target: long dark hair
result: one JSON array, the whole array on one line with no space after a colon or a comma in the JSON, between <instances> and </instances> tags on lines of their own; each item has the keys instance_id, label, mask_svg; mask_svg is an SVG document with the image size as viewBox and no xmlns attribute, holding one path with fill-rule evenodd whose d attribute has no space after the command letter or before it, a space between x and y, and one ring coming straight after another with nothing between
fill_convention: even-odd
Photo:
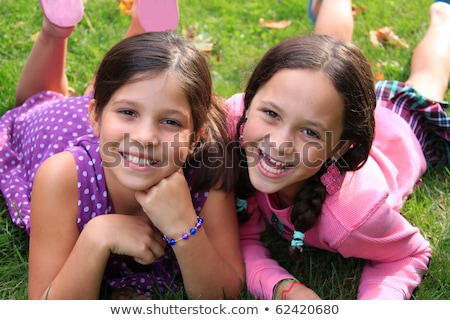
<instances>
[{"instance_id":1,"label":"long dark hair","mask_svg":"<svg viewBox=\"0 0 450 320\"><path fill-rule=\"evenodd\" d=\"M207 163L207 159L228 158L225 154L229 140L226 128L227 113L223 100L212 92L212 81L208 61L205 54L195 48L194 44L174 32L159 32L145 33L124 39L109 50L102 61L97 71L94 87L94 98L96 102L96 112L101 113L115 92L126 84L154 77L163 72L169 72L176 77L183 88L192 110L194 122L194 132L200 140L192 158L187 161L186 168L199 167L195 188L207 188L211 187L224 178L222 185L228 191L232 189L232 183L225 171L226 166L224 162Z\"/></svg>"},{"instance_id":2,"label":"long dark hair","mask_svg":"<svg viewBox=\"0 0 450 320\"><path fill-rule=\"evenodd\" d=\"M345 107L344 122L344 130L340 139L352 142L350 148L337 160L336 164L341 172L359 170L367 160L374 136L374 110L376 103L374 81L369 63L361 51L354 44L341 41L325 35L306 35L292 38L283 41L271 48L263 57L254 70L246 86L244 101L244 109L248 109L257 91L278 71L285 69L306 69L319 70L328 76L343 99ZM330 162L327 161L314 176L310 177L305 183L303 188L297 193L291 216L291 220L296 230L304 233L314 226L322 210L322 206L326 196L326 189L320 181L320 177L325 171ZM242 198L246 198L254 192L249 179L245 158L245 152L242 148L239 152L241 167L237 185L237 195ZM244 114L238 122L236 139L239 139L239 128L245 120ZM300 256L299 251L291 253L296 257Z\"/></svg>"}]
</instances>

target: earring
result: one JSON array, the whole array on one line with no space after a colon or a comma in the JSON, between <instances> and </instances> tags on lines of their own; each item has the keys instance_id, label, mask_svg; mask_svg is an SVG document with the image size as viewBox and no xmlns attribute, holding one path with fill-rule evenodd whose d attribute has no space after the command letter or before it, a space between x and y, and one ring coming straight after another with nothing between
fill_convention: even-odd
<instances>
[{"instance_id":1,"label":"earring","mask_svg":"<svg viewBox=\"0 0 450 320\"><path fill-rule=\"evenodd\" d=\"M245 116L245 118L243 122L241 124L239 128L239 140L241 147L243 144L243 133L246 121L247 121L247 116Z\"/></svg>"},{"instance_id":2,"label":"earring","mask_svg":"<svg viewBox=\"0 0 450 320\"><path fill-rule=\"evenodd\" d=\"M325 187L328 194L332 195L338 191L340 190L342 184L344 179L344 175L340 173L340 172L334 161L333 162L327 169L327 172L321 176L320 180Z\"/></svg>"}]
</instances>

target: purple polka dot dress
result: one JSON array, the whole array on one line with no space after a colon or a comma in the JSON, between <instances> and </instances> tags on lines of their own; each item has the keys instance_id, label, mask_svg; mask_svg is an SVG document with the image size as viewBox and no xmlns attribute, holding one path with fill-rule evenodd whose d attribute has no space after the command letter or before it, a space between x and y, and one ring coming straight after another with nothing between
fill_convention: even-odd
<instances>
[{"instance_id":1,"label":"purple polka dot dress","mask_svg":"<svg viewBox=\"0 0 450 320\"><path fill-rule=\"evenodd\" d=\"M30 199L33 181L37 170L41 163L49 157L64 150L74 138L92 133L88 118L87 110L90 98L86 97L67 98L60 94L50 91L43 91L29 98L24 104L6 112L0 119L0 187L12 219L15 224L30 231Z\"/></svg>"},{"instance_id":2,"label":"purple polka dot dress","mask_svg":"<svg viewBox=\"0 0 450 320\"><path fill-rule=\"evenodd\" d=\"M0 120L0 188L14 223L30 232L30 200L33 181L38 167L49 157L59 152L66 150L72 153L76 162L78 178L78 215L77 222L80 232L94 216L115 213L107 191L99 150L99 141L92 133L87 114L90 97L79 97L67 98L55 92L45 91L32 96L24 104L5 113ZM181 274L174 253L168 245L165 255L148 266L139 265L132 260L120 256L112 255L105 270L104 281L111 288L133 287L137 293L150 297L156 290L160 293L177 291L180 285L173 279L180 279ZM198 215L201 210L208 195L208 190L201 190L191 194L194 207ZM186 175L189 187L194 186L196 171L190 170Z\"/></svg>"}]
</instances>

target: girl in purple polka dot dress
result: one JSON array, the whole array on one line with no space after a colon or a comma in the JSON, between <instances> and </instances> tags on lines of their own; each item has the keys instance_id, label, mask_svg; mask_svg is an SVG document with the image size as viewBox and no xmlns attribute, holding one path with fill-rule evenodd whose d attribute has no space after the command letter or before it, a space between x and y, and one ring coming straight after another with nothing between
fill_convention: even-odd
<instances>
[{"instance_id":1,"label":"girl in purple polka dot dress","mask_svg":"<svg viewBox=\"0 0 450 320\"><path fill-rule=\"evenodd\" d=\"M134 295L157 298L184 288L187 298L196 299L238 298L242 289L244 268L240 252L237 220L234 197L224 161L207 161L225 156L227 141L225 109L222 102L213 94L210 73L206 59L191 43L173 32L147 33L138 29L116 45L106 54L96 74L93 93L86 96L67 98L67 77L64 72L68 38L82 17L84 9L81 0L40 1L45 14L42 29L33 47L19 80L16 97L17 107L4 114L0 121L0 186L14 223L30 233L28 295L30 299L96 299L102 297L104 288L120 294L131 289Z\"/></svg>"}]
</instances>

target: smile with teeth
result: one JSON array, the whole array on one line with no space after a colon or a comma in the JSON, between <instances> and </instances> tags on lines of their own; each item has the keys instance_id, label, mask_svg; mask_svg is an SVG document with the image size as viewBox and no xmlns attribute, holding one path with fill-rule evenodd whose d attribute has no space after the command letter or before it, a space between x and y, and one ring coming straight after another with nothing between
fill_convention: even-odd
<instances>
[{"instance_id":1,"label":"smile with teeth","mask_svg":"<svg viewBox=\"0 0 450 320\"><path fill-rule=\"evenodd\" d=\"M290 164L283 163L272 158L266 154L262 152L260 154L260 163L263 168L268 171L272 173L279 174L284 172L292 168L294 166L288 165Z\"/></svg>"},{"instance_id":2,"label":"smile with teeth","mask_svg":"<svg viewBox=\"0 0 450 320\"><path fill-rule=\"evenodd\" d=\"M123 156L124 159L132 163L142 166L150 166L154 165L159 162L158 161L142 158L141 158L127 154L124 153Z\"/></svg>"}]
</instances>

